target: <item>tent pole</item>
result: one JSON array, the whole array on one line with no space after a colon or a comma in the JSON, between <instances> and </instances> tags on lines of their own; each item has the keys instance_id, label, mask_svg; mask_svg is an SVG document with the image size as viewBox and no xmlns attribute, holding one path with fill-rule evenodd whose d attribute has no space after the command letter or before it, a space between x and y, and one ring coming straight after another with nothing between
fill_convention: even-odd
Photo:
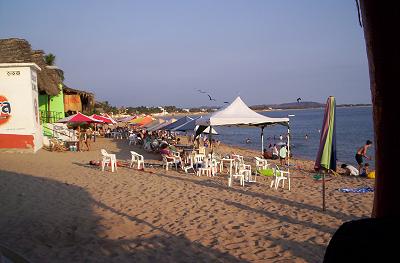
<instances>
[{"instance_id":1,"label":"tent pole","mask_svg":"<svg viewBox=\"0 0 400 263\"><path fill-rule=\"evenodd\" d=\"M264 129L264 126L262 126L261 129L261 144L262 150L261 148L261 153L263 156L264 144L264 131L263 133Z\"/></svg>"},{"instance_id":2,"label":"tent pole","mask_svg":"<svg viewBox=\"0 0 400 263\"><path fill-rule=\"evenodd\" d=\"M212 137L212 127L210 124L209 129L209 143L211 151L211 161L213 157L213 152Z\"/></svg>"},{"instance_id":3,"label":"tent pole","mask_svg":"<svg viewBox=\"0 0 400 263\"><path fill-rule=\"evenodd\" d=\"M289 169L289 165L290 155L290 129L288 126L288 136L287 140L288 144L288 162L287 160L288 165L288 169Z\"/></svg>"}]
</instances>

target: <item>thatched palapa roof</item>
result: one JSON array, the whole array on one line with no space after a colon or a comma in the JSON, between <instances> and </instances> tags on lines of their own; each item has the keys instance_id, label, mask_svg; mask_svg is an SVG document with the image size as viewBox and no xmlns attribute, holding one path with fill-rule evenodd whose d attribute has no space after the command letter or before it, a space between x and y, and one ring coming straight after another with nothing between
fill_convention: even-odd
<instances>
[{"instance_id":1,"label":"thatched palapa roof","mask_svg":"<svg viewBox=\"0 0 400 263\"><path fill-rule=\"evenodd\" d=\"M34 63L38 65L41 69L38 73L38 87L39 91L55 96L59 93L59 85L62 81L60 71L54 68L48 68L44 60L44 52L41 50L32 50L31 46L27 40L15 38L11 38L9 39L0 39L0 63Z\"/></svg>"}]
</instances>

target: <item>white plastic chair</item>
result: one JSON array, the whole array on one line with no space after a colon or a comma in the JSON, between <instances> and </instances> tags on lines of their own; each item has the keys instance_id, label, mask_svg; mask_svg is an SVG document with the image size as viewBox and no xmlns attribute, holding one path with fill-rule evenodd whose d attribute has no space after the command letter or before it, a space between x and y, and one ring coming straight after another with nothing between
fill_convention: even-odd
<instances>
[{"instance_id":1,"label":"white plastic chair","mask_svg":"<svg viewBox=\"0 0 400 263\"><path fill-rule=\"evenodd\" d=\"M266 159L258 158L260 157L255 157L256 163L256 172L257 174L259 170L263 170L268 168L269 166L269 165Z\"/></svg>"},{"instance_id":2,"label":"white plastic chair","mask_svg":"<svg viewBox=\"0 0 400 263\"><path fill-rule=\"evenodd\" d=\"M121 132L117 132L115 136L116 139L123 139L123 134Z\"/></svg>"},{"instance_id":3,"label":"white plastic chair","mask_svg":"<svg viewBox=\"0 0 400 263\"><path fill-rule=\"evenodd\" d=\"M177 161L182 162L182 159L180 155L180 152L174 151L172 151L173 157L174 155L175 160L179 160Z\"/></svg>"},{"instance_id":4,"label":"white plastic chair","mask_svg":"<svg viewBox=\"0 0 400 263\"><path fill-rule=\"evenodd\" d=\"M117 164L116 155L114 154L109 154L105 149L101 149L101 153L103 157L101 164L102 166L102 172L103 170L104 172L106 164L107 166L110 165L111 167L111 171L114 172L114 167L116 172L117 170Z\"/></svg>"},{"instance_id":5,"label":"white plastic chair","mask_svg":"<svg viewBox=\"0 0 400 263\"><path fill-rule=\"evenodd\" d=\"M136 162L137 165L137 169L144 169L144 157L141 155L133 151L130 151L132 159L131 160L130 167L133 167Z\"/></svg>"},{"instance_id":6,"label":"white plastic chair","mask_svg":"<svg viewBox=\"0 0 400 263\"><path fill-rule=\"evenodd\" d=\"M238 174L240 174L244 175L244 178L246 182L256 182L256 177L253 178L251 170L251 165L244 164L244 162L242 163L240 163L238 169Z\"/></svg>"},{"instance_id":7,"label":"white plastic chair","mask_svg":"<svg viewBox=\"0 0 400 263\"><path fill-rule=\"evenodd\" d=\"M238 172L239 164L244 163L244 157L240 155L232 154L231 158L234 159L234 166L235 174L239 173Z\"/></svg>"},{"instance_id":8,"label":"white plastic chair","mask_svg":"<svg viewBox=\"0 0 400 263\"><path fill-rule=\"evenodd\" d=\"M215 176L216 175L216 171L217 165L215 160L211 160L207 158L204 158L202 167L198 168L197 171L197 175L200 176L204 174L205 174L209 177Z\"/></svg>"},{"instance_id":9,"label":"white plastic chair","mask_svg":"<svg viewBox=\"0 0 400 263\"><path fill-rule=\"evenodd\" d=\"M205 155L201 154L195 154L193 158L194 162L193 166L195 167L196 171L196 175L200 176L201 174L201 172L199 172L199 168L200 170L202 166L203 167L205 167L204 161L205 157ZM199 167L200 165L201 167Z\"/></svg>"},{"instance_id":10,"label":"white plastic chair","mask_svg":"<svg viewBox=\"0 0 400 263\"><path fill-rule=\"evenodd\" d=\"M191 155L187 156L186 155L185 162L186 160L186 165L181 168L185 171L186 174L191 168L194 172L195 171L193 159L194 157Z\"/></svg>"},{"instance_id":11,"label":"white plastic chair","mask_svg":"<svg viewBox=\"0 0 400 263\"><path fill-rule=\"evenodd\" d=\"M271 188L273 187L278 190L279 184L282 180L282 188L284 188L285 180L288 180L288 188L289 192L291 188L290 178L290 174L289 170L287 171L283 171L277 166L275 166L274 171L274 177L271 183Z\"/></svg>"},{"instance_id":12,"label":"white plastic chair","mask_svg":"<svg viewBox=\"0 0 400 263\"><path fill-rule=\"evenodd\" d=\"M165 154L160 155L162 156L163 162L163 167L165 166L166 171L168 171L170 165L175 165L176 171L178 168L179 159L177 159L174 157L165 155Z\"/></svg>"},{"instance_id":13,"label":"white plastic chair","mask_svg":"<svg viewBox=\"0 0 400 263\"><path fill-rule=\"evenodd\" d=\"M205 147L201 147L201 145L198 150L198 153L201 154L205 155L206 152Z\"/></svg>"},{"instance_id":14,"label":"white plastic chair","mask_svg":"<svg viewBox=\"0 0 400 263\"><path fill-rule=\"evenodd\" d=\"M136 145L137 143L137 136L135 134L131 134L128 138L129 141L129 145L133 144Z\"/></svg>"},{"instance_id":15,"label":"white plastic chair","mask_svg":"<svg viewBox=\"0 0 400 263\"><path fill-rule=\"evenodd\" d=\"M244 174L233 174L228 177L228 186L231 187L233 182L233 179L237 179L237 177L240 181L240 185L243 186L244 186L245 177Z\"/></svg>"}]
</instances>

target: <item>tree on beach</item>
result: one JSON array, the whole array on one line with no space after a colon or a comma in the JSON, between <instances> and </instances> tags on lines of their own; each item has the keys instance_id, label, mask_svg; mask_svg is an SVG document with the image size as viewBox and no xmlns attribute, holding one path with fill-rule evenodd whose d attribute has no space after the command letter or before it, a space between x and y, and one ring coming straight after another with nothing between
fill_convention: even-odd
<instances>
[{"instance_id":1,"label":"tree on beach","mask_svg":"<svg viewBox=\"0 0 400 263\"><path fill-rule=\"evenodd\" d=\"M108 101L103 101L105 102L96 102L94 107L95 109L95 113L99 113L103 112L108 113L112 113L110 112L116 113L118 111L117 107L110 105Z\"/></svg>"},{"instance_id":2,"label":"tree on beach","mask_svg":"<svg viewBox=\"0 0 400 263\"><path fill-rule=\"evenodd\" d=\"M44 56L45 63L49 66L54 66L55 64L55 60L56 58L54 54L50 53Z\"/></svg>"}]
</instances>

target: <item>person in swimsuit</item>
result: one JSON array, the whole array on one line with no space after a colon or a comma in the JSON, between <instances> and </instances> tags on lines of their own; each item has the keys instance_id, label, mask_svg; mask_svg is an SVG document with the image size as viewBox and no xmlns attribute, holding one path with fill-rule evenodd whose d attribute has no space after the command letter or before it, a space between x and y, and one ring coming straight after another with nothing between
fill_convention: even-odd
<instances>
[{"instance_id":1,"label":"person in swimsuit","mask_svg":"<svg viewBox=\"0 0 400 263\"><path fill-rule=\"evenodd\" d=\"M369 160L372 160L372 157L366 155L367 153L368 148L372 145L372 141L368 140L367 140L365 145L359 148L356 153L355 158L359 166L359 171L361 174L361 170L363 166L363 157Z\"/></svg>"}]
</instances>

